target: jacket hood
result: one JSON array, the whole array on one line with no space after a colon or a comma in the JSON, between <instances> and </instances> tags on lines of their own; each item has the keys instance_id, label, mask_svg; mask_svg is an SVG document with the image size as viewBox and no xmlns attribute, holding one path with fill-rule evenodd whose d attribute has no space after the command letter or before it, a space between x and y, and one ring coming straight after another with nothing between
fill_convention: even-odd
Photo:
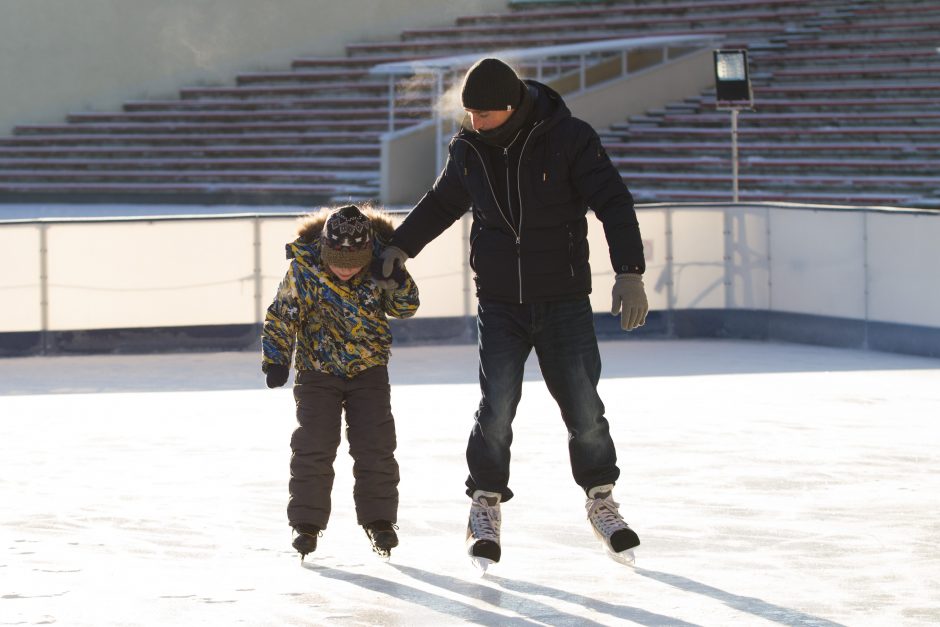
<instances>
[{"instance_id":1,"label":"jacket hood","mask_svg":"<svg viewBox=\"0 0 940 627\"><path fill-rule=\"evenodd\" d=\"M298 239L286 245L286 255L288 259L294 258L304 261L307 266L320 260L320 237L327 220L334 208L324 208L315 213L310 214L302 218L298 227ZM390 240L395 228L390 217L383 211L367 206L358 207L370 219L373 235L373 251L378 251L385 247Z\"/></svg>"},{"instance_id":2,"label":"jacket hood","mask_svg":"<svg viewBox=\"0 0 940 627\"><path fill-rule=\"evenodd\" d=\"M537 93L533 114L535 121L544 121L544 124L540 127L539 132L543 132L562 120L571 116L570 110L559 93L547 85L533 80L527 79L523 81L529 86L530 90L535 89Z\"/></svg>"}]
</instances>

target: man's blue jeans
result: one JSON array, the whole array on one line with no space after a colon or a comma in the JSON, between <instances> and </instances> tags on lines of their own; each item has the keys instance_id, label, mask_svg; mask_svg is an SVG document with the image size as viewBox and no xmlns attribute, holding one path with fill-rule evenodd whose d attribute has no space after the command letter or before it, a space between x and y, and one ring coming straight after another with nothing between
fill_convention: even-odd
<instances>
[{"instance_id":1,"label":"man's blue jeans","mask_svg":"<svg viewBox=\"0 0 940 627\"><path fill-rule=\"evenodd\" d=\"M559 407L568 432L569 457L574 481L586 491L595 486L614 483L619 476L615 448L604 413L604 405L596 392L601 366L590 301L585 299L524 305L481 300L478 307L479 375L482 396L467 448L469 475L466 483L468 496L478 489L502 494L503 502L514 496L508 487L513 421L521 395L525 362L531 350L535 349L546 385Z\"/></svg>"}]
</instances>

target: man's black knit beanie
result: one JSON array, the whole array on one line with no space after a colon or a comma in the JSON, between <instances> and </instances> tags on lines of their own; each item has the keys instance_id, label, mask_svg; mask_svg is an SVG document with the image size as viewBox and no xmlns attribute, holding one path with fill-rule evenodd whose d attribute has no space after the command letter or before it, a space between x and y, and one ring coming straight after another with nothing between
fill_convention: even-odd
<instances>
[{"instance_id":1,"label":"man's black knit beanie","mask_svg":"<svg viewBox=\"0 0 940 627\"><path fill-rule=\"evenodd\" d=\"M465 109L488 111L516 109L519 104L522 93L522 83L512 68L502 61L494 58L485 58L474 64L468 71L464 79L462 90L462 104Z\"/></svg>"}]
</instances>

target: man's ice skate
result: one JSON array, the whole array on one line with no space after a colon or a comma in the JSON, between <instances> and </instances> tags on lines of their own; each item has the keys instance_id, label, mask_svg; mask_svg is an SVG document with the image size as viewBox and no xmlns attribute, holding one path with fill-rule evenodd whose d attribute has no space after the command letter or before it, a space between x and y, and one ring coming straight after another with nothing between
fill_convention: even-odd
<instances>
[{"instance_id":1,"label":"man's ice skate","mask_svg":"<svg viewBox=\"0 0 940 627\"><path fill-rule=\"evenodd\" d=\"M484 574L490 565L499 561L501 556L500 539L500 525L501 521L500 504L501 494L478 490L473 493L466 538L468 553L473 564Z\"/></svg>"},{"instance_id":2,"label":"man's ice skate","mask_svg":"<svg viewBox=\"0 0 940 627\"><path fill-rule=\"evenodd\" d=\"M320 528L315 525L303 524L298 524L293 526L295 536L292 542L292 546L301 554L301 561L303 562L306 555L315 551L317 547L317 540L319 535L322 535Z\"/></svg>"},{"instance_id":3,"label":"man's ice skate","mask_svg":"<svg viewBox=\"0 0 940 627\"><path fill-rule=\"evenodd\" d=\"M389 521L385 520L377 520L362 526L372 545L373 551L386 561L390 558L391 549L398 546L399 542L396 532L397 527Z\"/></svg>"},{"instance_id":4,"label":"man's ice skate","mask_svg":"<svg viewBox=\"0 0 940 627\"><path fill-rule=\"evenodd\" d=\"M586 502L587 517L591 524L596 536L605 546L608 556L620 563L627 565L633 565L635 561L633 548L639 545L640 541L637 535L623 519L618 510L619 504L614 501L612 495L613 484L608 484L595 487L588 491L588 498Z\"/></svg>"}]
</instances>

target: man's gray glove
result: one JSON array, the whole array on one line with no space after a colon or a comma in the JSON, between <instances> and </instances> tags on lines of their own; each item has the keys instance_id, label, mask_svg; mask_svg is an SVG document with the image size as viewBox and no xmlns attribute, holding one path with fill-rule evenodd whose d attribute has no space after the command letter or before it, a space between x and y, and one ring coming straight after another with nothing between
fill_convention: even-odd
<instances>
[{"instance_id":1,"label":"man's gray glove","mask_svg":"<svg viewBox=\"0 0 940 627\"><path fill-rule=\"evenodd\" d=\"M626 330L632 330L644 324L648 310L648 303L641 275L633 273L617 273L612 292L612 304L611 315L621 314L621 329Z\"/></svg>"},{"instance_id":2,"label":"man's gray glove","mask_svg":"<svg viewBox=\"0 0 940 627\"><path fill-rule=\"evenodd\" d=\"M383 278L390 278L396 264L401 267L404 267L405 262L409 259L409 255L399 248L395 246L388 246L381 252L380 257L382 261L382 272Z\"/></svg>"},{"instance_id":3,"label":"man's gray glove","mask_svg":"<svg viewBox=\"0 0 940 627\"><path fill-rule=\"evenodd\" d=\"M399 248L394 246L388 246L381 251L379 258L373 264L373 277L377 285L382 289L388 291L393 291L401 287L405 280L404 269L404 264L409 258L408 254Z\"/></svg>"},{"instance_id":4,"label":"man's gray glove","mask_svg":"<svg viewBox=\"0 0 940 627\"><path fill-rule=\"evenodd\" d=\"M379 288L388 292L394 292L403 286L407 279L407 275L403 266L395 265L390 276L384 277L382 273L383 269L383 261L381 257L375 257L370 265L370 272L375 283Z\"/></svg>"}]
</instances>

